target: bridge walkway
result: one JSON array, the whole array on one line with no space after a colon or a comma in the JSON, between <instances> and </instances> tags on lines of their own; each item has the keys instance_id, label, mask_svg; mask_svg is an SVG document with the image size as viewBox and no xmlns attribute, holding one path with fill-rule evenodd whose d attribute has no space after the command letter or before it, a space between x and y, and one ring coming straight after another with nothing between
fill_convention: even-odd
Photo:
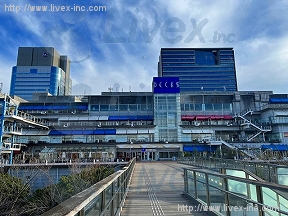
<instances>
[{"instance_id":1,"label":"bridge walkway","mask_svg":"<svg viewBox=\"0 0 288 216\"><path fill-rule=\"evenodd\" d=\"M158 161L156 162L137 162L135 168L124 206L121 213L122 216L134 216L138 215L149 216L159 216L178 215L176 216L187 215L201 216L208 215L216 215L212 212L206 211L198 201L189 199L187 196L183 195L184 186L183 171L183 167L192 167L190 166L171 161Z\"/></svg>"}]
</instances>

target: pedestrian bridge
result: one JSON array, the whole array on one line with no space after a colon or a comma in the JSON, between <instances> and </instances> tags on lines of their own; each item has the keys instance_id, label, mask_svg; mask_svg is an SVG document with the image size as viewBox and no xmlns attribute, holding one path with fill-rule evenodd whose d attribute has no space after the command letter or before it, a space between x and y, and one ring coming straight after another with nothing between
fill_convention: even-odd
<instances>
[{"instance_id":1,"label":"pedestrian bridge","mask_svg":"<svg viewBox=\"0 0 288 216\"><path fill-rule=\"evenodd\" d=\"M92 215L121 215L125 216L144 215L150 216L157 215L161 216L168 215L238 215L288 215L288 186L265 181L255 174L245 169L240 170L222 167L213 170L195 166L195 165L179 163L171 161L143 162L139 162L134 159L123 169L115 173L91 187L65 201L49 211L43 214L44 216L57 215Z\"/></svg>"}]
</instances>

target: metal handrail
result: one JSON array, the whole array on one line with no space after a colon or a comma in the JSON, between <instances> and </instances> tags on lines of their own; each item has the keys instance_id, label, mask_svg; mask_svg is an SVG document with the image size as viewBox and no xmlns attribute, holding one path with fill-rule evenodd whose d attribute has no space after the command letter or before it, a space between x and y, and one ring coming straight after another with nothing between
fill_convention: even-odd
<instances>
[{"instance_id":1,"label":"metal handrail","mask_svg":"<svg viewBox=\"0 0 288 216\"><path fill-rule=\"evenodd\" d=\"M288 215L287 209L282 209L282 206L279 200L279 196L288 202L288 200L284 193L278 193L275 191L288 192L288 187L286 186L263 181L260 181L249 179L249 175L244 178L235 176L227 175L210 170L198 168L184 168L184 194L185 194L199 201L203 205L208 207L215 206L215 200L213 204L209 196L216 196L210 193L212 188L215 191L219 191L226 198L223 200L219 200L219 208L222 203L224 207L227 207L225 212L219 212L219 209L215 208L208 209L212 211L219 215L225 215L230 216L232 213L234 204L230 198L232 199L231 195L250 204L256 205L258 209L258 215L264 216L265 208L270 210L275 213L281 213L285 215ZM263 199L263 194L270 196L265 189L270 189L276 192L276 196L275 201L277 202L277 206L271 206L269 202ZM236 187L238 183L246 186L241 189L241 193L237 192L233 189L231 187L234 182ZM256 193L256 199L251 197L251 187L255 187ZM215 181L212 179L216 177L220 178L219 187L215 186ZM198 193L202 192L202 194L206 194L205 198L201 197ZM236 209L240 207L242 206L236 206ZM197 191L198 188L201 191Z\"/></svg>"},{"instance_id":2,"label":"metal handrail","mask_svg":"<svg viewBox=\"0 0 288 216\"><path fill-rule=\"evenodd\" d=\"M284 164L274 164L269 162L271 161L251 160L238 160L219 158L210 158L196 157L186 158L182 157L184 158L178 158L178 163L188 164L193 166L205 168L210 169L233 168L240 169L244 169L248 170L266 181L275 183L279 184L279 182L278 175L284 175L282 174L278 174L278 167L279 168L287 168L288 171L288 166Z\"/></svg>"},{"instance_id":3,"label":"metal handrail","mask_svg":"<svg viewBox=\"0 0 288 216\"><path fill-rule=\"evenodd\" d=\"M85 207L97 204L93 202L97 197L101 198L100 208L101 212L100 211L99 215L120 215L121 210L124 204L125 199L128 192L127 187L128 189L130 183L136 162L136 158L133 158L129 163L129 164L119 171L114 173L106 178L95 184L87 189L72 197L66 200L55 207L41 215L44 216L58 216L62 215L71 216L78 215L85 216ZM110 187L112 185L112 194L111 198L107 202L105 198L106 193L106 189ZM117 201L117 209L114 209L113 202ZM117 188L115 191L113 183L117 181ZM107 211L110 207L110 214L107 213ZM114 199L120 196L120 199Z\"/></svg>"}]
</instances>

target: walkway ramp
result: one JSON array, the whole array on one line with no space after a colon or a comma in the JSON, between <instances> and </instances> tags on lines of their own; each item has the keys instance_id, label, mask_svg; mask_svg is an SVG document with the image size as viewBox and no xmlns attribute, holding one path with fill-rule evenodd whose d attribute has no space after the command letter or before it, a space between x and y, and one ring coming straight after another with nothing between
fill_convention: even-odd
<instances>
[{"instance_id":1,"label":"walkway ramp","mask_svg":"<svg viewBox=\"0 0 288 216\"><path fill-rule=\"evenodd\" d=\"M169 161L161 162L157 162L137 162L124 206L121 213L122 216L136 216L134 215L152 216L156 215L161 216L177 215L182 216L193 215L197 216L212 215L216 215L209 211L204 211L203 207L196 201L183 195L184 186L183 171L183 167L192 167L190 166Z\"/></svg>"}]
</instances>

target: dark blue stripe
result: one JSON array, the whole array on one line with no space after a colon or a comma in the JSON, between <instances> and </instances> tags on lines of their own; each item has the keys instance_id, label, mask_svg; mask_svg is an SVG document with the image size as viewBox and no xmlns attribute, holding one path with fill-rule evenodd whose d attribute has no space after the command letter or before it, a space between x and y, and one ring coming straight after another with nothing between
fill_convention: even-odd
<instances>
[{"instance_id":1,"label":"dark blue stripe","mask_svg":"<svg viewBox=\"0 0 288 216\"><path fill-rule=\"evenodd\" d=\"M277 144L275 145L262 145L261 147L263 150L270 149L274 151L287 151L288 149L288 145Z\"/></svg>"},{"instance_id":2,"label":"dark blue stripe","mask_svg":"<svg viewBox=\"0 0 288 216\"><path fill-rule=\"evenodd\" d=\"M196 152L194 151L201 152L205 152L205 151L209 152L212 151L210 152L216 151L217 147L218 146L202 145L184 145L183 147L183 151L190 152Z\"/></svg>"},{"instance_id":3,"label":"dark blue stripe","mask_svg":"<svg viewBox=\"0 0 288 216\"><path fill-rule=\"evenodd\" d=\"M153 116L110 116L109 115L108 120L113 121L120 121L118 120L126 121L130 120L133 121L142 120L146 121L148 120L152 121L154 119Z\"/></svg>"}]
</instances>

